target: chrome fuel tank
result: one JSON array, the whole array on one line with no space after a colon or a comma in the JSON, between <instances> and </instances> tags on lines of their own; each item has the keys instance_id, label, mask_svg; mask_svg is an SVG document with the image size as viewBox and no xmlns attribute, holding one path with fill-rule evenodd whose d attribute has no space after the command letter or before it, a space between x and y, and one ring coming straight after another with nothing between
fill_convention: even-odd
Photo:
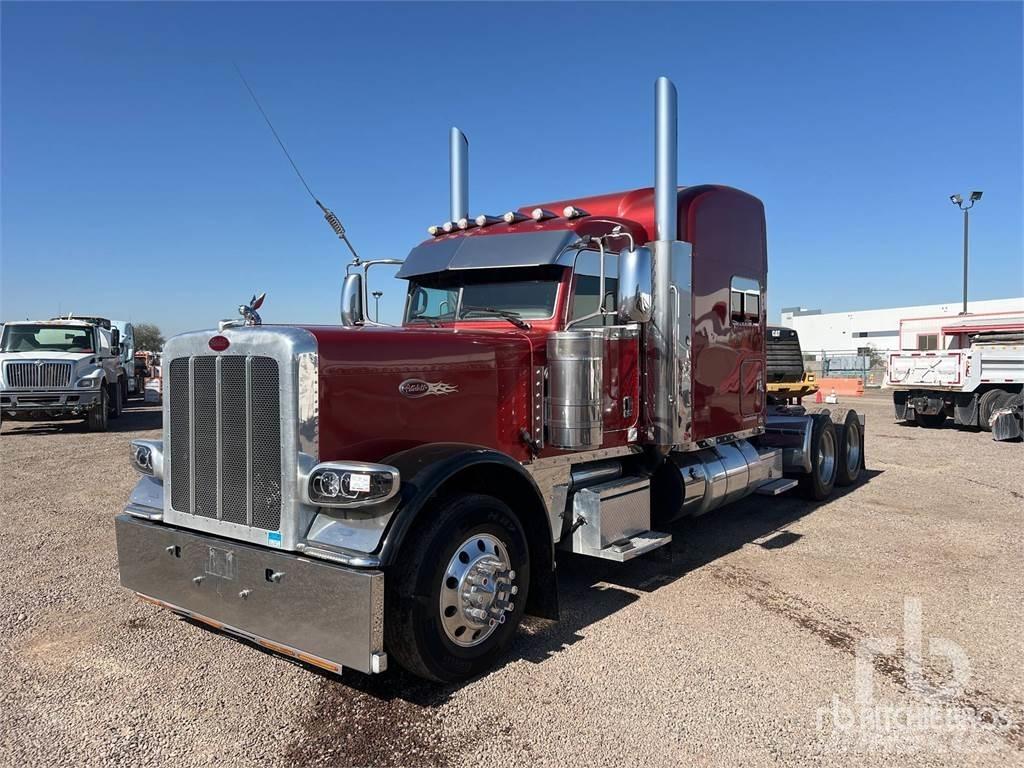
<instances>
[{"instance_id":1,"label":"chrome fuel tank","mask_svg":"<svg viewBox=\"0 0 1024 768\"><path fill-rule=\"evenodd\" d=\"M554 447L571 450L588 450L600 447L603 436L602 386L603 376L603 335L591 331L563 331L550 334L547 341L548 387L547 409L548 443Z\"/></svg>"}]
</instances>

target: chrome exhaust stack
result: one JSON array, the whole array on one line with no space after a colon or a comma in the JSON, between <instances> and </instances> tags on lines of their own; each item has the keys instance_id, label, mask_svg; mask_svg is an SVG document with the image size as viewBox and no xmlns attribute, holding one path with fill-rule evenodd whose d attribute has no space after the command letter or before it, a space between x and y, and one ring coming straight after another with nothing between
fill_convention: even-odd
<instances>
[{"instance_id":1,"label":"chrome exhaust stack","mask_svg":"<svg viewBox=\"0 0 1024 768\"><path fill-rule=\"evenodd\" d=\"M657 241L673 241L677 239L678 199L677 167L678 162L677 92L673 83L667 77L658 77L656 85L655 182L655 225Z\"/></svg>"},{"instance_id":2,"label":"chrome exhaust stack","mask_svg":"<svg viewBox=\"0 0 1024 768\"><path fill-rule=\"evenodd\" d=\"M461 130L453 126L450 132L450 216L449 221L456 223L469 218L468 140Z\"/></svg>"},{"instance_id":3,"label":"chrome exhaust stack","mask_svg":"<svg viewBox=\"0 0 1024 768\"><path fill-rule=\"evenodd\" d=\"M645 440L666 454L674 448L686 448L691 441L690 365L691 303L691 246L678 240L678 219L677 144L678 140L676 88L667 77L659 77L656 83L655 149L655 238L653 242L653 315L646 329L647 359L650 373L646 398L650 419L646 427Z\"/></svg>"}]
</instances>

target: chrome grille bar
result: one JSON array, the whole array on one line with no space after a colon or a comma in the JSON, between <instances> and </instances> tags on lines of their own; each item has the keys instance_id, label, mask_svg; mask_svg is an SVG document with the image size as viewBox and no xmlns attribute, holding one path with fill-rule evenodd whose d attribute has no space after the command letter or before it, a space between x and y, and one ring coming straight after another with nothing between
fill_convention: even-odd
<instances>
[{"instance_id":1,"label":"chrome grille bar","mask_svg":"<svg viewBox=\"0 0 1024 768\"><path fill-rule=\"evenodd\" d=\"M168 370L168 453L171 509L178 513L268 531L280 530L282 509L281 392L278 361L272 358L254 355L198 355L173 359Z\"/></svg>"},{"instance_id":2,"label":"chrome grille bar","mask_svg":"<svg viewBox=\"0 0 1024 768\"><path fill-rule=\"evenodd\" d=\"M72 362L44 362L40 363L33 361L12 361L7 363L5 369L8 385L12 388L67 388L71 385Z\"/></svg>"}]
</instances>

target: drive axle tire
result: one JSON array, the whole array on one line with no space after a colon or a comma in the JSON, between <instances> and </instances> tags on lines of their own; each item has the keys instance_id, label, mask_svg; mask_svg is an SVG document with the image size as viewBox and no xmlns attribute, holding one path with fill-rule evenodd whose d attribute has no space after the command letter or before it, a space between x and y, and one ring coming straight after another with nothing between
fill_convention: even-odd
<instances>
[{"instance_id":1,"label":"drive axle tire","mask_svg":"<svg viewBox=\"0 0 1024 768\"><path fill-rule=\"evenodd\" d=\"M112 385L112 395L108 398L109 406L109 418L114 419L119 418L123 412L124 402L124 389L122 385L122 380L119 379L116 383Z\"/></svg>"},{"instance_id":2,"label":"drive axle tire","mask_svg":"<svg viewBox=\"0 0 1024 768\"><path fill-rule=\"evenodd\" d=\"M990 420L997 401L1007 394L1003 389L993 389L985 392L980 396L978 403L978 426L985 431L991 431L991 427Z\"/></svg>"},{"instance_id":3,"label":"drive axle tire","mask_svg":"<svg viewBox=\"0 0 1024 768\"><path fill-rule=\"evenodd\" d=\"M470 678L493 666L515 635L527 599L530 577L528 547L522 526L510 508L499 499L481 494L463 493L443 499L426 512L427 525L410 533L392 573L385 580L385 647L390 657L413 675L440 682L454 682Z\"/></svg>"},{"instance_id":4,"label":"drive axle tire","mask_svg":"<svg viewBox=\"0 0 1024 768\"><path fill-rule=\"evenodd\" d=\"M107 431L108 426L109 406L109 399L106 386L101 386L99 400L89 411L86 418L87 429L90 431Z\"/></svg>"},{"instance_id":5,"label":"drive axle tire","mask_svg":"<svg viewBox=\"0 0 1024 768\"><path fill-rule=\"evenodd\" d=\"M845 412L841 423L835 423L838 447L837 466L835 485L843 487L854 484L859 478L864 464L863 447L864 439L861 422L857 413L852 409ZM835 412L831 418L836 419L841 415Z\"/></svg>"},{"instance_id":6,"label":"drive axle tire","mask_svg":"<svg viewBox=\"0 0 1024 768\"><path fill-rule=\"evenodd\" d=\"M829 414L817 414L812 416L812 431L810 447L812 470L799 478L799 490L804 497L818 501L823 500L829 496L835 484L837 472L838 445L836 429Z\"/></svg>"},{"instance_id":7,"label":"drive axle tire","mask_svg":"<svg viewBox=\"0 0 1024 768\"><path fill-rule=\"evenodd\" d=\"M945 424L947 417L943 411L937 414L916 414L916 421L919 426L927 428L940 428Z\"/></svg>"}]
</instances>

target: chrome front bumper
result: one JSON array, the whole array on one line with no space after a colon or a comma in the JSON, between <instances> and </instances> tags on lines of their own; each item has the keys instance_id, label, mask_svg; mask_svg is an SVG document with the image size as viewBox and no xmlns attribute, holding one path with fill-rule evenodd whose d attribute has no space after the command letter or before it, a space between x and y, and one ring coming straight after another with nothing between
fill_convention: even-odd
<instances>
[{"instance_id":1,"label":"chrome front bumper","mask_svg":"<svg viewBox=\"0 0 1024 768\"><path fill-rule=\"evenodd\" d=\"M282 654L337 672L346 666L368 674L386 670L387 658L383 648L384 575L381 571L349 568L293 554L179 529L121 514L115 522L121 584L147 601L241 637Z\"/></svg>"}]
</instances>

